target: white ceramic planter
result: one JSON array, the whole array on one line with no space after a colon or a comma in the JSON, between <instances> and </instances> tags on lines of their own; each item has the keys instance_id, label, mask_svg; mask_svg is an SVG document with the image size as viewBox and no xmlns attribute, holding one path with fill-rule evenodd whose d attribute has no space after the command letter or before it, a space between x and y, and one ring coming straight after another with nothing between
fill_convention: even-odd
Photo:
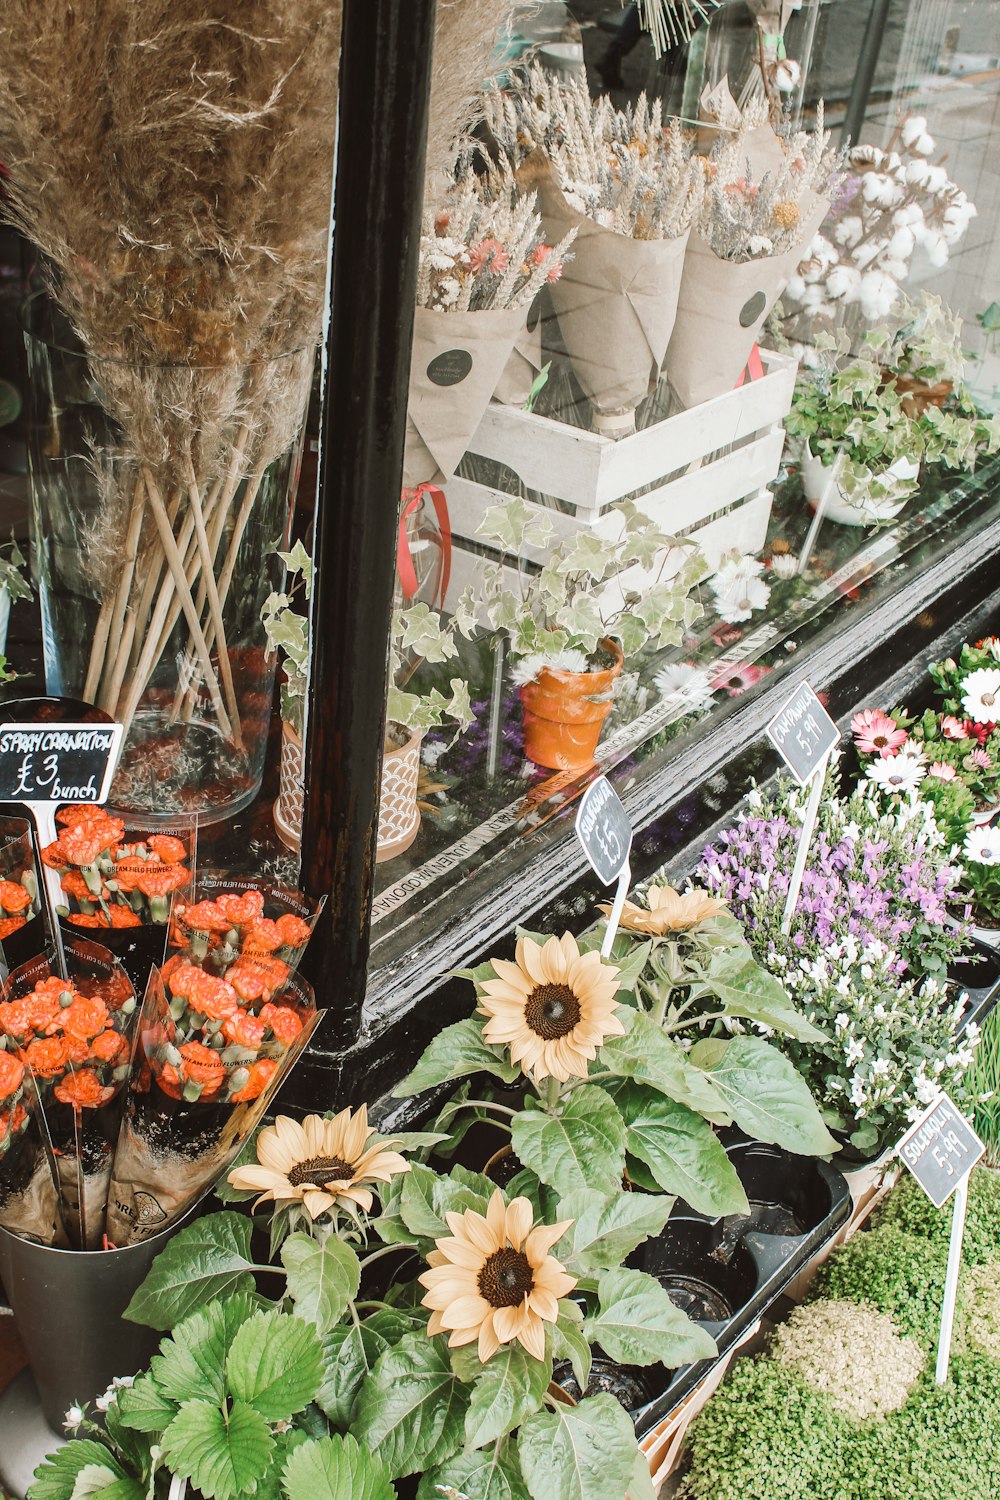
<instances>
[{"instance_id":1,"label":"white ceramic planter","mask_svg":"<svg viewBox=\"0 0 1000 1500\"><path fill-rule=\"evenodd\" d=\"M282 842L295 853L300 849L304 799L304 751L301 739L295 729L283 720L279 768L279 793L273 808L273 817L276 830Z\"/></svg>"},{"instance_id":2,"label":"white ceramic planter","mask_svg":"<svg viewBox=\"0 0 1000 1500\"><path fill-rule=\"evenodd\" d=\"M823 517L845 525L868 526L894 519L903 508L914 486L919 470L919 465L914 465L908 460L898 460L900 496L898 500L883 499L872 501L870 509L850 498L833 474L833 466L825 465L819 457L813 454L806 443L801 462L802 481L807 501L815 510L833 481L833 488L826 500Z\"/></svg>"}]
</instances>

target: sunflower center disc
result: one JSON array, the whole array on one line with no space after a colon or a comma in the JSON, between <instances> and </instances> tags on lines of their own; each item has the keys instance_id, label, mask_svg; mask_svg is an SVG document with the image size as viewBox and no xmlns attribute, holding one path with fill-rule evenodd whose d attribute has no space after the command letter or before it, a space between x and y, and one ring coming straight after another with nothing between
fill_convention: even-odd
<instances>
[{"instance_id":1,"label":"sunflower center disc","mask_svg":"<svg viewBox=\"0 0 1000 1500\"><path fill-rule=\"evenodd\" d=\"M581 1010L578 998L569 986L558 984L545 984L536 987L529 995L525 1010L525 1019L529 1027L545 1040L554 1040L567 1035L580 1020Z\"/></svg>"},{"instance_id":2,"label":"sunflower center disc","mask_svg":"<svg viewBox=\"0 0 1000 1500\"><path fill-rule=\"evenodd\" d=\"M288 1173L288 1181L293 1187L307 1184L321 1187L330 1182L350 1181L354 1174L354 1169L347 1161L337 1157L322 1157L309 1159L296 1164Z\"/></svg>"},{"instance_id":3,"label":"sunflower center disc","mask_svg":"<svg viewBox=\"0 0 1000 1500\"><path fill-rule=\"evenodd\" d=\"M517 1306L532 1289L534 1283L531 1265L523 1252L506 1247L491 1254L485 1261L479 1274L478 1283L480 1294L494 1308Z\"/></svg>"}]
</instances>

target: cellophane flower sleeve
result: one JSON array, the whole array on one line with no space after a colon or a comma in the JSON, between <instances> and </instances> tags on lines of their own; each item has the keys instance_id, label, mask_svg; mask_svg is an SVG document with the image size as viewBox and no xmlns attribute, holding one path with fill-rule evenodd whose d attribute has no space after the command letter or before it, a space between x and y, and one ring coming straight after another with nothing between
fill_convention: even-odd
<instances>
[{"instance_id":1,"label":"cellophane flower sleeve","mask_svg":"<svg viewBox=\"0 0 1000 1500\"><path fill-rule=\"evenodd\" d=\"M108 1239L118 1247L142 1240L173 1223L212 1186L236 1156L243 1142L263 1117L320 1019L311 987L274 954L238 954L230 966L237 983L179 953L151 975L140 1017L134 1067L114 1168L108 1216Z\"/></svg>"},{"instance_id":2,"label":"cellophane flower sleeve","mask_svg":"<svg viewBox=\"0 0 1000 1500\"><path fill-rule=\"evenodd\" d=\"M44 1152L37 1158L30 1196L36 1211L17 1231L48 1242L50 1215L48 1176L70 1247L91 1250L102 1246L113 1156L124 1105L136 1015L135 993L127 976L110 951L83 938L64 942L67 978L61 976L52 955L42 955L10 973L0 999L0 1025L7 1057L23 1069L25 1105L35 1122Z\"/></svg>"}]
</instances>

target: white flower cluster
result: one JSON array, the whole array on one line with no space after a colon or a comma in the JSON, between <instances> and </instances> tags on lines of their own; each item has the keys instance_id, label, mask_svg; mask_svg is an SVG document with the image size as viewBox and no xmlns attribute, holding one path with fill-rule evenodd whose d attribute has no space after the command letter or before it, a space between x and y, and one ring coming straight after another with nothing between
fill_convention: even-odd
<instances>
[{"instance_id":1,"label":"white flower cluster","mask_svg":"<svg viewBox=\"0 0 1000 1500\"><path fill-rule=\"evenodd\" d=\"M553 671L562 671L574 673L586 673L588 669L587 655L584 651L570 648L553 652L537 652L524 655L513 662L511 669L511 679L514 685L519 687L534 681L543 668Z\"/></svg>"},{"instance_id":2,"label":"white flower cluster","mask_svg":"<svg viewBox=\"0 0 1000 1500\"><path fill-rule=\"evenodd\" d=\"M850 933L817 958L776 962L784 985L813 1023L830 1033L830 1040L818 1049L823 1061L816 1070L822 1077L822 1104L852 1121L875 1120L880 1127L908 1123L944 1089L962 1098L961 1080L978 1044L978 1029L971 1023L958 1043L953 1038L966 1001L963 994L949 995L930 977L918 985L895 974L897 955L876 939L862 948Z\"/></svg>"},{"instance_id":3,"label":"white flower cluster","mask_svg":"<svg viewBox=\"0 0 1000 1500\"><path fill-rule=\"evenodd\" d=\"M654 684L664 702L681 709L685 713L694 712L710 706L714 699L714 692L708 672L690 663L677 662L663 668L655 675Z\"/></svg>"},{"instance_id":4,"label":"white flower cluster","mask_svg":"<svg viewBox=\"0 0 1000 1500\"><path fill-rule=\"evenodd\" d=\"M975 205L949 177L945 167L926 160L935 147L922 116L910 116L902 122L887 150L868 145L854 147L848 158L849 177L836 222L814 237L807 256L786 287L785 300L790 306L819 318L832 318L840 307L856 305L866 322L886 317L897 303L915 251L921 246L933 267L945 266L953 246L962 238L976 212Z\"/></svg>"},{"instance_id":5,"label":"white flower cluster","mask_svg":"<svg viewBox=\"0 0 1000 1500\"><path fill-rule=\"evenodd\" d=\"M744 555L735 550L723 555L716 572L709 582L715 597L715 606L720 619L727 623L740 623L750 619L754 610L761 610L767 606L770 595L769 587L763 580L764 564L751 555Z\"/></svg>"}]
</instances>

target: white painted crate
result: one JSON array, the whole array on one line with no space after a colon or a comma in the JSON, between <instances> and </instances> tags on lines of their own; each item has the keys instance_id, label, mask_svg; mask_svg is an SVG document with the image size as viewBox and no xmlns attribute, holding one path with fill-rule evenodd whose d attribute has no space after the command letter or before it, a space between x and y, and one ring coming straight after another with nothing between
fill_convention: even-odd
<instances>
[{"instance_id":1,"label":"white painted crate","mask_svg":"<svg viewBox=\"0 0 1000 1500\"><path fill-rule=\"evenodd\" d=\"M528 501L551 521L553 543L587 528L599 535L617 536L622 522L611 508L645 486L654 486L634 502L666 532L696 539L714 567L721 553L734 546L746 551L758 551L765 539L771 501L769 486L778 472L784 443L783 420L790 407L798 363L791 357L763 350L764 376L711 401L665 419L654 426L618 441L512 407L491 403L469 445L468 453L506 465L526 489L543 494L551 503ZM446 490L455 544L449 603L474 576L478 560L469 548L485 509L510 498L510 493L457 475L448 481ZM526 548L525 560L544 564L546 548Z\"/></svg>"}]
</instances>

